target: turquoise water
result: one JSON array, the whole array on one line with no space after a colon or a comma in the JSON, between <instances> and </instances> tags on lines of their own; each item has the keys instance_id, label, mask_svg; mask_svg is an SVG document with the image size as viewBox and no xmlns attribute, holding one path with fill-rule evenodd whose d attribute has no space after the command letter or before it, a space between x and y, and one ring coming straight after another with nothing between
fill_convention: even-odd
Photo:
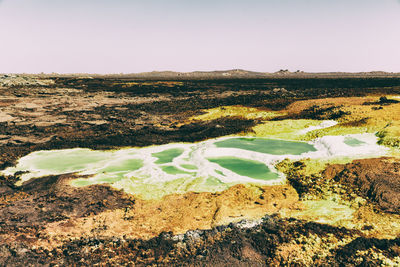
<instances>
[{"instance_id":1,"label":"turquoise water","mask_svg":"<svg viewBox=\"0 0 400 267\"><path fill-rule=\"evenodd\" d=\"M217 147L226 148L236 148L258 152L275 155L283 155L287 154L294 155L299 155L306 152L316 151L314 146L304 142L299 142L280 140L269 139L259 138L233 138L220 141L214 143Z\"/></svg>"},{"instance_id":2,"label":"turquoise water","mask_svg":"<svg viewBox=\"0 0 400 267\"><path fill-rule=\"evenodd\" d=\"M184 151L184 149L180 148L171 148L173 149L168 149L160 152L154 153L151 155L159 159L154 163L159 164L163 164L172 162L174 158L175 158L181 155Z\"/></svg>"},{"instance_id":3,"label":"turquoise water","mask_svg":"<svg viewBox=\"0 0 400 267\"><path fill-rule=\"evenodd\" d=\"M162 166L161 168L165 173L173 175L182 174L188 174L192 175L193 174L192 172L188 172L177 168L178 167L172 166Z\"/></svg>"},{"instance_id":4,"label":"turquoise water","mask_svg":"<svg viewBox=\"0 0 400 267\"><path fill-rule=\"evenodd\" d=\"M330 150L328 154L351 155L365 154L380 148L376 143L376 137L366 138L355 135L342 138L337 136L323 137L314 141L315 146L309 143L261 138L246 138L242 137L212 140L192 144L188 143L170 144L158 147L154 146L142 148L128 148L110 151L99 151L78 148L72 149L34 152L20 159L17 166L8 168L3 172L8 176L20 171L24 172L19 184L32 178L69 173L75 173L86 176L70 181L73 186L86 186L95 184L106 183L130 193L148 198L156 198L173 193L190 191L203 192L215 192L239 183L272 184L280 183L284 179L283 175L275 170L274 165L282 159L287 158L296 160L306 157L316 158L327 155L327 146ZM349 146L355 147L350 150Z\"/></svg>"},{"instance_id":5,"label":"turquoise water","mask_svg":"<svg viewBox=\"0 0 400 267\"><path fill-rule=\"evenodd\" d=\"M352 137L345 137L344 142L346 144L350 146L355 147L361 146L365 144L366 144L366 143L362 141Z\"/></svg>"},{"instance_id":6,"label":"turquoise water","mask_svg":"<svg viewBox=\"0 0 400 267\"><path fill-rule=\"evenodd\" d=\"M245 176L256 179L263 180L272 180L278 178L278 174L271 172L269 168L265 164L258 161L251 160L238 158L234 157L220 157L218 158L209 158L208 160L211 162L216 163L222 167L230 170L240 175Z\"/></svg>"}]
</instances>

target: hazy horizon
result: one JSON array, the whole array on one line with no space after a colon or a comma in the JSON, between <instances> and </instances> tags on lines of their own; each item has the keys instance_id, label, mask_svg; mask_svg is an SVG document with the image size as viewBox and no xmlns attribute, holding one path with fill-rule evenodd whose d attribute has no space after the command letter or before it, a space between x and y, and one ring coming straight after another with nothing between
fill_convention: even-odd
<instances>
[{"instance_id":1,"label":"hazy horizon","mask_svg":"<svg viewBox=\"0 0 400 267\"><path fill-rule=\"evenodd\" d=\"M163 1L159 0L136 1L120 0L72 0L68 1L54 0L0 0L0 73L96 73L100 74L115 73L135 73L157 71L171 71L184 72L241 69L260 72L275 72L281 69L298 70L309 72L364 72L375 71L400 72L400 1L396 0L258 0L206 0L202 1L178 0Z\"/></svg>"}]
</instances>

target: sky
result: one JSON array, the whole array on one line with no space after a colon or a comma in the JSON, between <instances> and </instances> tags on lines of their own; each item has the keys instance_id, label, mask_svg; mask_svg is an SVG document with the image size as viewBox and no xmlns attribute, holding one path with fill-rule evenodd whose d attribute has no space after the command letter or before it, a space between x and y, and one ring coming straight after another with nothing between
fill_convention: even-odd
<instances>
[{"instance_id":1,"label":"sky","mask_svg":"<svg viewBox=\"0 0 400 267\"><path fill-rule=\"evenodd\" d=\"M0 73L131 73L153 71L204 71L238 69L266 72L274 72L281 69L298 70L309 72L348 72L377 71L400 72L400 0L186 0L0 0Z\"/></svg>"}]
</instances>

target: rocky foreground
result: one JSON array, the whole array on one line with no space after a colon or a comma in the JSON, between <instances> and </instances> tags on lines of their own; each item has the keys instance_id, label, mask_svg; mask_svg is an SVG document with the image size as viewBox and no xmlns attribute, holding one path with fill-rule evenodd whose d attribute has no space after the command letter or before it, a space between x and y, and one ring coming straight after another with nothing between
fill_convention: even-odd
<instances>
[{"instance_id":1,"label":"rocky foreground","mask_svg":"<svg viewBox=\"0 0 400 267\"><path fill-rule=\"evenodd\" d=\"M361 159L336 162L317 162L310 160L280 162L277 167L287 175L288 184L265 187L237 185L222 192L174 194L155 200L144 200L104 184L77 188L69 185L70 180L76 178L76 174L44 177L30 180L19 186L15 186L20 174L0 177L0 265L172 265L247 265L251 266L280 265L374 265L400 265L400 155L399 151L400 129L400 77L332 77L318 78L290 77L184 80L180 79L152 80L115 77L59 77L7 76L0 79L0 169L14 165L19 158L36 150L82 147L97 149L113 149L126 146L144 146L184 141L191 142L224 135L249 133L260 136L276 131L280 134L296 121L333 119L339 122L336 127L314 131L298 138L302 140L332 134L372 132L377 134L381 143L391 148L391 154L383 158Z\"/></svg>"}]
</instances>

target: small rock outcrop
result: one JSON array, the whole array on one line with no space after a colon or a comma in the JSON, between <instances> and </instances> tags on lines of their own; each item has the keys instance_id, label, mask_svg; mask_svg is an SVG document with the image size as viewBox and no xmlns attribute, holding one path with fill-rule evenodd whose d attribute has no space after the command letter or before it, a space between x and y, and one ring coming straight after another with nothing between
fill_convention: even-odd
<instances>
[{"instance_id":1,"label":"small rock outcrop","mask_svg":"<svg viewBox=\"0 0 400 267\"><path fill-rule=\"evenodd\" d=\"M11 75L3 74L5 75L0 75L0 87L6 87L27 86L44 86L49 85L54 83L54 81L49 79L40 79L32 77L19 75Z\"/></svg>"}]
</instances>

